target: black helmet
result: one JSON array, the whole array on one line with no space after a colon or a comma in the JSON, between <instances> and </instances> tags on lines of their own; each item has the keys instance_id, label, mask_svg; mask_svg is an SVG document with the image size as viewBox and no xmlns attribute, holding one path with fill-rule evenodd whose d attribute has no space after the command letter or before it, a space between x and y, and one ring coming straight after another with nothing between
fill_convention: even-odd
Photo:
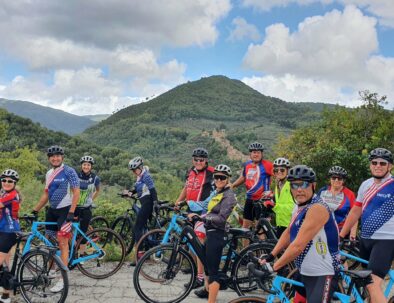
<instances>
[{"instance_id":1,"label":"black helmet","mask_svg":"<svg viewBox=\"0 0 394 303\"><path fill-rule=\"evenodd\" d=\"M373 159L380 158L385 160L389 162L389 163L393 163L393 157L392 153L388 150L384 148L377 148L373 150L372 150L369 155L369 161L372 161Z\"/></svg>"},{"instance_id":2,"label":"black helmet","mask_svg":"<svg viewBox=\"0 0 394 303\"><path fill-rule=\"evenodd\" d=\"M283 166L289 168L290 166L290 161L288 159L281 157L282 158L278 158L274 160L273 165L274 166Z\"/></svg>"},{"instance_id":3,"label":"black helmet","mask_svg":"<svg viewBox=\"0 0 394 303\"><path fill-rule=\"evenodd\" d=\"M7 177L12 179L17 182L18 180L19 182L19 175L15 170L11 169L5 169L7 170L3 171L0 177L0 179Z\"/></svg>"},{"instance_id":4,"label":"black helmet","mask_svg":"<svg viewBox=\"0 0 394 303\"><path fill-rule=\"evenodd\" d=\"M305 165L297 165L295 166L289 170L288 177L287 176L288 181L292 181L299 180L306 181L310 183L312 183L316 181L316 175L312 168L309 167Z\"/></svg>"},{"instance_id":5,"label":"black helmet","mask_svg":"<svg viewBox=\"0 0 394 303\"><path fill-rule=\"evenodd\" d=\"M347 171L343 168L339 166L334 166L329 169L328 176L339 176L343 178L346 178L347 176Z\"/></svg>"},{"instance_id":6,"label":"black helmet","mask_svg":"<svg viewBox=\"0 0 394 303\"><path fill-rule=\"evenodd\" d=\"M130 170L134 170L138 168L143 165L143 161L142 157L138 156L136 157L129 161L129 162L128 166Z\"/></svg>"},{"instance_id":7,"label":"black helmet","mask_svg":"<svg viewBox=\"0 0 394 303\"><path fill-rule=\"evenodd\" d=\"M208 151L205 149L200 147L195 149L194 148L192 155L192 157L195 157L208 158Z\"/></svg>"},{"instance_id":8,"label":"black helmet","mask_svg":"<svg viewBox=\"0 0 394 303\"><path fill-rule=\"evenodd\" d=\"M224 164L221 164L217 165L214 169L214 173L212 174L221 173L222 173L230 177L231 177L232 173L230 167Z\"/></svg>"},{"instance_id":9,"label":"black helmet","mask_svg":"<svg viewBox=\"0 0 394 303\"><path fill-rule=\"evenodd\" d=\"M248 148L249 150L249 152L254 151L264 151L264 147L261 143L257 142L253 142L255 143L251 143Z\"/></svg>"},{"instance_id":10,"label":"black helmet","mask_svg":"<svg viewBox=\"0 0 394 303\"><path fill-rule=\"evenodd\" d=\"M47 156L50 157L54 155L64 155L64 150L61 146L55 145L52 146L47 149Z\"/></svg>"},{"instance_id":11,"label":"black helmet","mask_svg":"<svg viewBox=\"0 0 394 303\"><path fill-rule=\"evenodd\" d=\"M82 157L81 156L80 162L81 164L85 162L87 162L93 165L95 162L93 157L87 155Z\"/></svg>"}]
</instances>

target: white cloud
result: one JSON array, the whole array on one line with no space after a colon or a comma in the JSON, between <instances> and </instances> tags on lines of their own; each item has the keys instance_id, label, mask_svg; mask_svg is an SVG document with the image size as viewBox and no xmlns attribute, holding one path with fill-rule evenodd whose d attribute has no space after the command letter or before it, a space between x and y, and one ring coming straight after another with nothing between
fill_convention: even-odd
<instances>
[{"instance_id":1,"label":"white cloud","mask_svg":"<svg viewBox=\"0 0 394 303\"><path fill-rule=\"evenodd\" d=\"M234 42L239 41L245 39L250 39L253 41L257 41L261 39L260 34L256 26L252 24L250 24L244 19L240 17L238 17L233 19L232 23L235 27L230 33L228 40Z\"/></svg>"}]
</instances>

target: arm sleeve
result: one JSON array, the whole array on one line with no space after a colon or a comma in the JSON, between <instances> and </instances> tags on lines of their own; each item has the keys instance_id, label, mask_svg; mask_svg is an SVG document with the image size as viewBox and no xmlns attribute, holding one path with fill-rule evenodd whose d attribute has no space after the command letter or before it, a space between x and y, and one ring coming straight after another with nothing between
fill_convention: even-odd
<instances>
[{"instance_id":1,"label":"arm sleeve","mask_svg":"<svg viewBox=\"0 0 394 303\"><path fill-rule=\"evenodd\" d=\"M154 182L152 178L148 173L144 178L143 182L144 182L150 191L155 188Z\"/></svg>"},{"instance_id":2,"label":"arm sleeve","mask_svg":"<svg viewBox=\"0 0 394 303\"><path fill-rule=\"evenodd\" d=\"M100 178L97 176L96 176L94 184L96 188L100 187Z\"/></svg>"},{"instance_id":3,"label":"arm sleeve","mask_svg":"<svg viewBox=\"0 0 394 303\"><path fill-rule=\"evenodd\" d=\"M223 198L220 209L219 213L215 214L216 213L210 213L206 215L205 221L211 223L213 226L221 228L225 228L226 224L226 222L231 213L233 208L236 203L236 200L234 194L227 196Z\"/></svg>"},{"instance_id":4,"label":"arm sleeve","mask_svg":"<svg viewBox=\"0 0 394 303\"><path fill-rule=\"evenodd\" d=\"M1 203L5 206L7 206L13 203L19 203L19 197L17 192L15 191L11 191L13 192L8 193L4 196L0 198L0 203Z\"/></svg>"},{"instance_id":5,"label":"arm sleeve","mask_svg":"<svg viewBox=\"0 0 394 303\"><path fill-rule=\"evenodd\" d=\"M354 203L355 206L357 206L361 207L363 203L364 199L364 193L365 193L363 184L362 184L359 189L358 192L357 197Z\"/></svg>"},{"instance_id":6,"label":"arm sleeve","mask_svg":"<svg viewBox=\"0 0 394 303\"><path fill-rule=\"evenodd\" d=\"M158 197L157 199L157 192L155 188L151 188L153 189L150 189L150 193L152 200L153 201L157 201Z\"/></svg>"},{"instance_id":7,"label":"arm sleeve","mask_svg":"<svg viewBox=\"0 0 394 303\"><path fill-rule=\"evenodd\" d=\"M76 172L73 168L68 168L70 169L65 170L65 173L70 184L70 187L73 188L79 188L80 186L79 178Z\"/></svg>"}]
</instances>

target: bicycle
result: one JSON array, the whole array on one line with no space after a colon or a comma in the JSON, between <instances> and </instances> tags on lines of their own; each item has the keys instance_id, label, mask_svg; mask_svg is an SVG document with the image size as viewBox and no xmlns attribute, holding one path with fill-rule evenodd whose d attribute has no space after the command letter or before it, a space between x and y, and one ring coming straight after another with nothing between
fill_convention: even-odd
<instances>
[{"instance_id":1,"label":"bicycle","mask_svg":"<svg viewBox=\"0 0 394 303\"><path fill-rule=\"evenodd\" d=\"M134 223L140 208L136 203L140 200L135 196L130 196L119 193L117 194L123 198L127 198L131 199L131 207L126 210L122 215L117 217L111 225L111 229L118 233L123 239L125 243L126 247L126 255L130 254L133 249L135 243L134 230ZM151 229L160 228L165 225L170 220L167 218L161 219L159 213L154 211L152 217L149 221L146 227L146 232ZM158 205L166 204L169 201L157 201Z\"/></svg>"},{"instance_id":2,"label":"bicycle","mask_svg":"<svg viewBox=\"0 0 394 303\"><path fill-rule=\"evenodd\" d=\"M70 270L76 267L85 275L91 278L100 279L106 278L116 273L121 267L125 258L125 246L122 238L117 233L110 229L106 228L100 228L89 231L85 234L79 229L79 223L72 223L72 235L70 247L68 267ZM57 247L56 239L47 239L39 230L39 226L55 225L58 223L48 222L33 222L30 236L27 238L22 255L27 254L31 249L32 242L38 239L49 247ZM78 251L82 243L86 245L85 255L79 255ZM28 219L35 218L35 216L23 216L22 219ZM56 253L60 256L60 250Z\"/></svg>"},{"instance_id":3,"label":"bicycle","mask_svg":"<svg viewBox=\"0 0 394 303\"><path fill-rule=\"evenodd\" d=\"M56 254L57 248L51 247L38 247L24 254L21 251L20 245L30 233L17 232L17 241L12 264L11 270L4 266L0 266L0 286L6 289L13 290L14 296L19 290L24 300L29 303L32 302L55 302L62 303L66 301L69 286L68 277L68 270ZM54 280L59 281L61 278L64 286L62 290L56 293L50 291L54 284ZM56 275L51 274L51 264L55 264L57 270Z\"/></svg>"},{"instance_id":4,"label":"bicycle","mask_svg":"<svg viewBox=\"0 0 394 303\"><path fill-rule=\"evenodd\" d=\"M169 244L162 244L151 249L144 254L137 264L134 272L133 283L138 295L146 302L179 302L186 298L191 291L197 277L196 270L196 266L190 252L186 250L185 246L190 246L206 268L206 257L203 248L194 231L191 223L188 220L181 231L180 235L173 233L172 239ZM221 288L234 287L232 278L235 274L233 265L239 257L237 247L239 238L248 236L251 231L244 229L230 229L226 246L228 247L227 252L221 263L220 271L222 278ZM273 247L270 243L264 251L271 251ZM231 271L231 276L226 275L228 271ZM263 250L263 243L258 243ZM160 285L166 285L162 289Z\"/></svg>"}]
</instances>

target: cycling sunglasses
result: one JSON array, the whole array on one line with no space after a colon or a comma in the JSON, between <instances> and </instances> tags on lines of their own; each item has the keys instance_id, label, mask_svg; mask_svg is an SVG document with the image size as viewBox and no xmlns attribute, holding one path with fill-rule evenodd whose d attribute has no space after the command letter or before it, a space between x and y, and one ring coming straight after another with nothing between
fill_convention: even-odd
<instances>
[{"instance_id":1,"label":"cycling sunglasses","mask_svg":"<svg viewBox=\"0 0 394 303\"><path fill-rule=\"evenodd\" d=\"M291 189L296 190L300 188L303 189L305 189L309 187L310 183L306 181L301 182L303 183L290 183Z\"/></svg>"},{"instance_id":2,"label":"cycling sunglasses","mask_svg":"<svg viewBox=\"0 0 394 303\"><path fill-rule=\"evenodd\" d=\"M333 180L343 181L343 177L337 176L332 176L330 177L332 181Z\"/></svg>"},{"instance_id":3,"label":"cycling sunglasses","mask_svg":"<svg viewBox=\"0 0 394 303\"><path fill-rule=\"evenodd\" d=\"M196 162L204 162L207 160L204 158L194 158L192 159Z\"/></svg>"},{"instance_id":4,"label":"cycling sunglasses","mask_svg":"<svg viewBox=\"0 0 394 303\"><path fill-rule=\"evenodd\" d=\"M388 162L380 161L371 161L371 163L373 166L377 166L378 164L383 167L386 166L387 166Z\"/></svg>"},{"instance_id":5,"label":"cycling sunglasses","mask_svg":"<svg viewBox=\"0 0 394 303\"><path fill-rule=\"evenodd\" d=\"M11 183L17 183L13 180L9 180L3 179L0 181L3 183L13 184Z\"/></svg>"},{"instance_id":6,"label":"cycling sunglasses","mask_svg":"<svg viewBox=\"0 0 394 303\"><path fill-rule=\"evenodd\" d=\"M285 168L274 168L273 171L274 173L281 172L283 173L287 170Z\"/></svg>"},{"instance_id":7,"label":"cycling sunglasses","mask_svg":"<svg viewBox=\"0 0 394 303\"><path fill-rule=\"evenodd\" d=\"M228 177L224 175L215 175L213 176L215 180L219 180L223 181L227 179Z\"/></svg>"}]
</instances>

